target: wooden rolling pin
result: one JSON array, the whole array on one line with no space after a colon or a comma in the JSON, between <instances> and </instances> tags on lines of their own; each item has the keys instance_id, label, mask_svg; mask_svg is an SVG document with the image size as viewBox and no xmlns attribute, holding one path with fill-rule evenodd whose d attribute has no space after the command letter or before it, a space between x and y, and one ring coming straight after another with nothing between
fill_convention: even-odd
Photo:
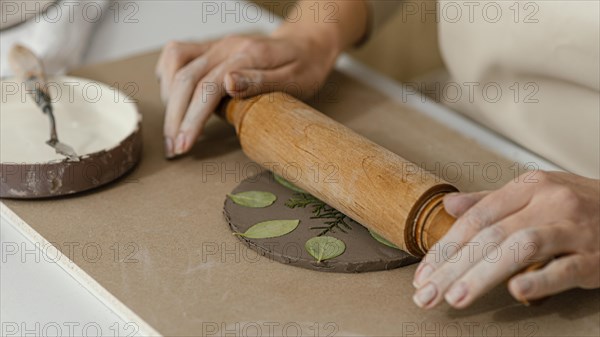
<instances>
[{"instance_id":1,"label":"wooden rolling pin","mask_svg":"<svg viewBox=\"0 0 600 337\"><path fill-rule=\"evenodd\" d=\"M378 233L412 255L421 257L445 234L456 220L444 210L442 199L445 194L457 191L456 188L394 153L374 143L298 100L284 93L270 93L243 100L235 99L226 100L221 106L220 114L235 127L243 150L247 156L261 165L282 176L367 227Z\"/></svg>"},{"instance_id":2,"label":"wooden rolling pin","mask_svg":"<svg viewBox=\"0 0 600 337\"><path fill-rule=\"evenodd\" d=\"M283 93L269 93L246 99L225 99L219 109L219 114L235 127L244 153L250 158L275 173L280 175L379 234L414 256L421 257L440 239L446 234L456 219L446 212L443 205L444 194L459 191L453 186L423 170L411 162L372 142L293 97ZM532 263L518 273L531 271L542 268L547 261ZM526 299L520 299L521 304L530 305Z\"/></svg>"}]
</instances>

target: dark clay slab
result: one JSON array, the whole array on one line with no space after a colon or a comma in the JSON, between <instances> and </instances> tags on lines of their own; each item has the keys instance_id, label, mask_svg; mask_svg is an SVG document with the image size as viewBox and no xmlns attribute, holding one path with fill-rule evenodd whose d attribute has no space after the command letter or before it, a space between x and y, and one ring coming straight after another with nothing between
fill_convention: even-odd
<instances>
[{"instance_id":1,"label":"dark clay slab","mask_svg":"<svg viewBox=\"0 0 600 337\"><path fill-rule=\"evenodd\" d=\"M353 273L387 270L415 263L418 259L401 250L389 247L375 240L366 228L351 219L346 221L352 228L345 233L337 229L326 234L344 242L346 246L345 252L338 257L318 263L304 248L306 241L320 234L322 230L316 229L310 227L322 227L327 219L311 219L313 207L291 209L284 204L297 193L278 183L270 172L266 171L241 182L231 193L237 193L247 191L263 191L270 192L276 195L277 199L273 205L265 208L249 208L236 204L227 197L224 207L224 215L233 232L242 233L255 224L261 222L269 220L285 220L300 219L300 225L290 233L281 237L265 239L251 239L238 236L243 243L260 254L279 262L295 266L319 271Z\"/></svg>"}]
</instances>

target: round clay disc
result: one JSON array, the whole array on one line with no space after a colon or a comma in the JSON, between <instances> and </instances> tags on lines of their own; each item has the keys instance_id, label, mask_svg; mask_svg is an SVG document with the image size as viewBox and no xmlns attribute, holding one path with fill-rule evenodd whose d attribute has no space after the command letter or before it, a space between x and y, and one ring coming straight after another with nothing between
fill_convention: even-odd
<instances>
[{"instance_id":1,"label":"round clay disc","mask_svg":"<svg viewBox=\"0 0 600 337\"><path fill-rule=\"evenodd\" d=\"M103 185L118 178L133 168L140 158L142 145L141 130L141 116L134 102L124 93L99 82L73 77L52 77L47 80L56 122L57 133L60 141L72 147L78 156L77 160L72 160L58 153L45 142L50 138L48 116L41 111L20 80L8 79L1 81L2 111L0 115L0 167L1 171L0 188L0 198L39 198L65 195L87 190Z\"/></svg>"},{"instance_id":2,"label":"round clay disc","mask_svg":"<svg viewBox=\"0 0 600 337\"><path fill-rule=\"evenodd\" d=\"M248 191L259 191L270 192L276 195L277 199L272 205L262 208L251 208L242 206L235 203L229 198L225 201L224 210L225 217L233 233L243 233L256 223L272 220L300 220L298 227L288 234L274 238L260 239L254 239L238 236L245 245L262 255L279 262L295 266L319 271L353 273L387 270L418 262L418 259L399 249L390 247L376 240L365 227L346 217L346 222L352 229L345 228L345 233L337 228L324 234L341 240L346 246L345 251L337 257L319 262L306 251L305 246L306 241L321 234L324 229L315 229L314 227L326 227L325 222L330 219L314 218L313 206L291 208L285 204L292 198L300 196L297 192L284 186L275 180L272 173L266 171L254 176L250 177L243 181L233 190L232 194Z\"/></svg>"}]
</instances>

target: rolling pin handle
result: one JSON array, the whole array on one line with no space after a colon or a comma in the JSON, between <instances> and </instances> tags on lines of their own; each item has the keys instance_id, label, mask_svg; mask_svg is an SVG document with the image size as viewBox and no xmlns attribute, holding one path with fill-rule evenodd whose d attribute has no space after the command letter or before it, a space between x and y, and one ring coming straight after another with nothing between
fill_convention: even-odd
<instances>
[{"instance_id":1,"label":"rolling pin handle","mask_svg":"<svg viewBox=\"0 0 600 337\"><path fill-rule=\"evenodd\" d=\"M413 230L407 238L407 243L410 253L418 257L423 257L432 247L436 243L447 233L455 222L456 218L450 215L445 209L443 203L443 198L448 193L439 193L430 198L422 207L415 219Z\"/></svg>"},{"instance_id":2,"label":"rolling pin handle","mask_svg":"<svg viewBox=\"0 0 600 337\"><path fill-rule=\"evenodd\" d=\"M243 118L248 111L251 107L261 96L256 96L249 98L245 99L241 99L229 97L222 99L219 105L216 110L217 115L225 120L230 124L234 126L237 134L239 135L241 129L242 123Z\"/></svg>"}]
</instances>

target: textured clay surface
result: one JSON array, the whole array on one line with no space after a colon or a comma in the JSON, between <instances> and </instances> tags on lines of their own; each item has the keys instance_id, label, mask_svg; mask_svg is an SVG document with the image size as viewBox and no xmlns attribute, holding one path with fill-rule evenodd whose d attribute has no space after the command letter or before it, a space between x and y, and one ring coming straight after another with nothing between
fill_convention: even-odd
<instances>
[{"instance_id":1,"label":"textured clay surface","mask_svg":"<svg viewBox=\"0 0 600 337\"><path fill-rule=\"evenodd\" d=\"M265 208L249 208L237 205L227 197L224 208L224 214L233 232L243 233L254 224L264 221L281 219L285 220L300 219L300 225L290 233L281 237L265 239L251 239L238 236L243 243L260 254L276 261L299 267L328 272L335 272L354 273L385 270L396 268L414 263L419 260L401 250L389 247L375 240L365 227L352 220L345 221L353 228L344 233L338 229L326 234L343 241L347 248L341 256L318 263L304 248L305 242L309 239L318 235L323 230L310 228L322 226L327 219L312 219L312 206L291 209L284 204L296 193L276 182L271 173L266 171L254 176L250 177L241 182L231 193L237 193L245 191L267 191L275 194L278 198L273 205Z\"/></svg>"}]
</instances>

